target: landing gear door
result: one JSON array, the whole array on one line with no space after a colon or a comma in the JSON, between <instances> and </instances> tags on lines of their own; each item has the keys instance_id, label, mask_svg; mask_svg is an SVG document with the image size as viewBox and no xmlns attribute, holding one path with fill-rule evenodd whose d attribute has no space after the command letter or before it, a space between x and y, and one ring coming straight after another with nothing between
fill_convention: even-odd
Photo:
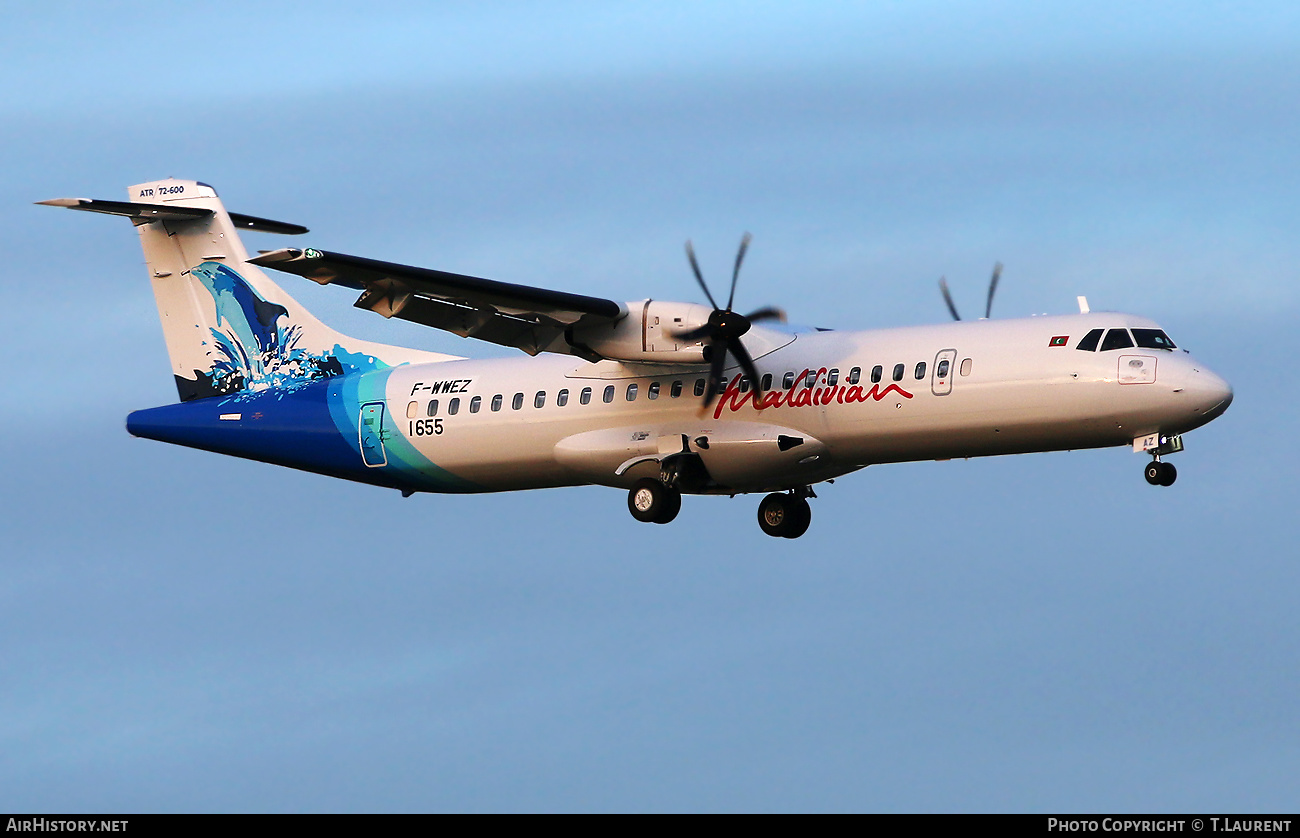
<instances>
[{"instance_id":1,"label":"landing gear door","mask_svg":"<svg viewBox=\"0 0 1300 838\"><path fill-rule=\"evenodd\" d=\"M932 394L939 396L948 395L952 388L952 377L956 374L955 363L957 353L956 349L943 349L936 355L932 375Z\"/></svg>"},{"instance_id":2,"label":"landing gear door","mask_svg":"<svg viewBox=\"0 0 1300 838\"><path fill-rule=\"evenodd\" d=\"M384 432L383 426L385 409L383 402L372 402L362 405L359 418L359 441L361 454L367 467L381 467L387 464L386 451L383 440Z\"/></svg>"}]
</instances>

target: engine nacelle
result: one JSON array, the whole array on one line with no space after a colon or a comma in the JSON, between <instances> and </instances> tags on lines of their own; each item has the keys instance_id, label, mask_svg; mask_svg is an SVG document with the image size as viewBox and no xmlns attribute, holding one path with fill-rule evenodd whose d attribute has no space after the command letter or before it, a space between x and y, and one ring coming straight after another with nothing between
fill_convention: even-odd
<instances>
[{"instance_id":1,"label":"engine nacelle","mask_svg":"<svg viewBox=\"0 0 1300 838\"><path fill-rule=\"evenodd\" d=\"M707 323L712 310L708 306L677 302L645 300L626 304L628 315L616 323L572 330L569 340L571 344L589 349L602 357L633 362L691 364L705 364L704 345L700 340L688 343L673 337L674 333L696 328Z\"/></svg>"}]
</instances>

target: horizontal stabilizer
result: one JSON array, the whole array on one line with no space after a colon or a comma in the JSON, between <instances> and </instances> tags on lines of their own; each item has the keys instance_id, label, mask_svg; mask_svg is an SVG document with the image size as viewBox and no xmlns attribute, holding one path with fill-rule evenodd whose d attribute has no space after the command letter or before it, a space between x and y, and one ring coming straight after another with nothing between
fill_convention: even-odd
<instances>
[{"instance_id":1,"label":"horizontal stabilizer","mask_svg":"<svg viewBox=\"0 0 1300 838\"><path fill-rule=\"evenodd\" d=\"M213 211L206 209L180 206L74 198L64 198L37 202L37 204L130 217L138 223L145 223L157 220L186 221L212 217Z\"/></svg>"},{"instance_id":2,"label":"horizontal stabilizer","mask_svg":"<svg viewBox=\"0 0 1300 838\"><path fill-rule=\"evenodd\" d=\"M64 198L37 202L37 204L130 217L137 225L158 220L173 221L183 221L209 218L214 214L212 210L171 204L156 204L73 198ZM293 235L304 234L310 231L306 227L238 213L228 213L232 222L237 228L266 232Z\"/></svg>"}]
</instances>

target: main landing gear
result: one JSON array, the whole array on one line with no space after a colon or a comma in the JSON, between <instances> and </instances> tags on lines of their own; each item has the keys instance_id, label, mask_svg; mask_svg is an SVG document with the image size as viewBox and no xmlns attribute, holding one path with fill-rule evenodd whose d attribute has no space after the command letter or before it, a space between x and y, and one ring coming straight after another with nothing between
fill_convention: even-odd
<instances>
[{"instance_id":1,"label":"main landing gear","mask_svg":"<svg viewBox=\"0 0 1300 838\"><path fill-rule=\"evenodd\" d=\"M806 498L814 496L810 486L789 492L768 494L759 505L758 522L764 533L774 537L797 538L807 531L811 522L811 510ZM682 496L680 491L654 478L643 478L635 483L628 495L628 508L635 519L647 523L667 524L674 520L681 508Z\"/></svg>"},{"instance_id":2,"label":"main landing gear","mask_svg":"<svg viewBox=\"0 0 1300 838\"><path fill-rule=\"evenodd\" d=\"M769 536L789 538L797 538L806 532L811 522L811 510L806 498L811 492L810 487L798 492L768 494L759 505L758 520L761 529Z\"/></svg>"},{"instance_id":3,"label":"main landing gear","mask_svg":"<svg viewBox=\"0 0 1300 838\"><path fill-rule=\"evenodd\" d=\"M1144 469L1144 476L1147 482L1152 485L1171 486L1176 481L1177 473L1174 465L1155 459Z\"/></svg>"},{"instance_id":4,"label":"main landing gear","mask_svg":"<svg viewBox=\"0 0 1300 838\"><path fill-rule=\"evenodd\" d=\"M628 494L628 506L633 517L642 522L649 523L667 524L674 520L680 510L682 501L681 494L678 490L666 486L659 480L652 478L644 478L636 482Z\"/></svg>"}]
</instances>

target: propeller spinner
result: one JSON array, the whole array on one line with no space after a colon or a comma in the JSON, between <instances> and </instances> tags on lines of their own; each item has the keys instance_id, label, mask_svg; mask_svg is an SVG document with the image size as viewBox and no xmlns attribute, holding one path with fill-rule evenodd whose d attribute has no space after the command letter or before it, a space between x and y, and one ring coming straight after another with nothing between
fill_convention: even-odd
<instances>
[{"instance_id":1,"label":"propeller spinner","mask_svg":"<svg viewBox=\"0 0 1300 838\"><path fill-rule=\"evenodd\" d=\"M674 337L689 342L704 340L710 365L710 369L704 400L705 407L709 406L722 388L722 376L728 352L737 360L755 390L755 399L761 399L761 380L750 354L740 338L749 331L753 323L768 320L785 321L785 313L777 308L765 307L745 315L732 311L740 268L752 238L749 233L745 233L736 256L726 308L719 307L702 275L691 241L686 241L686 251L694 276L713 308L706 325L674 333Z\"/></svg>"}]
</instances>

